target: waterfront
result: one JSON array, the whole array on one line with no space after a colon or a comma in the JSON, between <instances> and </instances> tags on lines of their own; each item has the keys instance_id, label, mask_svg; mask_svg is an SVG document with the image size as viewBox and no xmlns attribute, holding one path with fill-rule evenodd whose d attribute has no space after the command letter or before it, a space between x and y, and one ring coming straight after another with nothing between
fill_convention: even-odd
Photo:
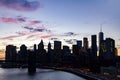
<instances>
[{"instance_id":1,"label":"waterfront","mask_svg":"<svg viewBox=\"0 0 120 80\"><path fill-rule=\"evenodd\" d=\"M37 69L37 71L35 75L28 75L27 70L28 69L23 69L15 68L11 69L10 67L10 69L6 69L0 68L0 80L86 80L83 78L70 73L61 71L57 71L50 69Z\"/></svg>"}]
</instances>

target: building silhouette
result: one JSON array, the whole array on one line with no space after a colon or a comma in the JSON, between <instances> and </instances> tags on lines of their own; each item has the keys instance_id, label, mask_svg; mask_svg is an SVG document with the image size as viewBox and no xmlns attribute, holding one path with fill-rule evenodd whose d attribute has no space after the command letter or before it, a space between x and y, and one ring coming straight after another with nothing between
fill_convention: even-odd
<instances>
[{"instance_id":1,"label":"building silhouette","mask_svg":"<svg viewBox=\"0 0 120 80\"><path fill-rule=\"evenodd\" d=\"M34 44L34 50L35 54L37 50L36 46L38 45Z\"/></svg>"},{"instance_id":2,"label":"building silhouette","mask_svg":"<svg viewBox=\"0 0 120 80\"><path fill-rule=\"evenodd\" d=\"M53 62L54 64L54 52L52 48L50 47L52 47L50 41L48 44L48 54L47 52L48 56L48 62L52 64Z\"/></svg>"},{"instance_id":3,"label":"building silhouette","mask_svg":"<svg viewBox=\"0 0 120 80\"><path fill-rule=\"evenodd\" d=\"M17 51L16 50L16 46L11 45L7 45L9 46L6 46L5 57L5 61L8 62L16 62Z\"/></svg>"},{"instance_id":4,"label":"building silhouette","mask_svg":"<svg viewBox=\"0 0 120 80\"><path fill-rule=\"evenodd\" d=\"M61 47L62 43L61 45L61 41L54 41L54 61L57 62L61 62L61 58L62 54L61 51L62 53Z\"/></svg>"},{"instance_id":5,"label":"building silhouette","mask_svg":"<svg viewBox=\"0 0 120 80\"><path fill-rule=\"evenodd\" d=\"M88 48L88 39L89 38L85 37L83 39L83 47L86 51Z\"/></svg>"},{"instance_id":6,"label":"building silhouette","mask_svg":"<svg viewBox=\"0 0 120 80\"><path fill-rule=\"evenodd\" d=\"M70 51L69 47L67 46L63 46L63 53L62 51L63 56L67 56L71 54Z\"/></svg>"},{"instance_id":7,"label":"building silhouette","mask_svg":"<svg viewBox=\"0 0 120 80\"><path fill-rule=\"evenodd\" d=\"M23 44L23 45L20 46L20 51L18 53L18 60L17 61L21 63L27 63L28 57L27 50L27 46Z\"/></svg>"},{"instance_id":8,"label":"building silhouette","mask_svg":"<svg viewBox=\"0 0 120 80\"><path fill-rule=\"evenodd\" d=\"M54 41L54 50L57 50L55 51L59 50L60 52L61 48L61 44L62 46L61 41Z\"/></svg>"},{"instance_id":9,"label":"building silhouette","mask_svg":"<svg viewBox=\"0 0 120 80\"><path fill-rule=\"evenodd\" d=\"M48 53L50 53L52 49L51 48L51 43L49 41L48 46Z\"/></svg>"},{"instance_id":10,"label":"building silhouette","mask_svg":"<svg viewBox=\"0 0 120 80\"><path fill-rule=\"evenodd\" d=\"M117 55L115 45L115 40L111 38L106 38L106 40L102 41L101 46L101 53L100 57L99 55L101 63L103 60L105 62L103 63L104 64L100 63L104 66L116 65L115 64L117 58L116 53Z\"/></svg>"},{"instance_id":11,"label":"building silhouette","mask_svg":"<svg viewBox=\"0 0 120 80\"><path fill-rule=\"evenodd\" d=\"M42 39L41 41L38 45L38 51L44 50L44 46L43 41Z\"/></svg>"},{"instance_id":12,"label":"building silhouette","mask_svg":"<svg viewBox=\"0 0 120 80\"><path fill-rule=\"evenodd\" d=\"M97 39L96 35L92 35L91 38L91 57L92 59L96 59L97 57Z\"/></svg>"},{"instance_id":13,"label":"building silhouette","mask_svg":"<svg viewBox=\"0 0 120 80\"><path fill-rule=\"evenodd\" d=\"M77 45L81 50L82 46L82 40L77 40Z\"/></svg>"},{"instance_id":14,"label":"building silhouette","mask_svg":"<svg viewBox=\"0 0 120 80\"><path fill-rule=\"evenodd\" d=\"M47 60L46 54L46 50L44 48L44 44L42 39L41 41L38 45L38 49L36 53L36 61L39 63L46 63L48 59Z\"/></svg>"},{"instance_id":15,"label":"building silhouette","mask_svg":"<svg viewBox=\"0 0 120 80\"><path fill-rule=\"evenodd\" d=\"M35 73L36 71L36 53L34 51L28 50L28 72L30 75Z\"/></svg>"},{"instance_id":16,"label":"building silhouette","mask_svg":"<svg viewBox=\"0 0 120 80\"><path fill-rule=\"evenodd\" d=\"M99 33L99 56L101 56L102 52L102 46L101 45L103 41L104 43L104 33L102 31L102 27Z\"/></svg>"},{"instance_id":17,"label":"building silhouette","mask_svg":"<svg viewBox=\"0 0 120 80\"><path fill-rule=\"evenodd\" d=\"M110 59L108 58L113 59L115 58L115 40L114 40L111 38L106 38L106 47L107 53L106 51L107 55L106 58Z\"/></svg>"},{"instance_id":18,"label":"building silhouette","mask_svg":"<svg viewBox=\"0 0 120 80\"><path fill-rule=\"evenodd\" d=\"M78 56L80 52L80 47L79 49L78 45L72 45L72 53L77 56Z\"/></svg>"}]
</instances>

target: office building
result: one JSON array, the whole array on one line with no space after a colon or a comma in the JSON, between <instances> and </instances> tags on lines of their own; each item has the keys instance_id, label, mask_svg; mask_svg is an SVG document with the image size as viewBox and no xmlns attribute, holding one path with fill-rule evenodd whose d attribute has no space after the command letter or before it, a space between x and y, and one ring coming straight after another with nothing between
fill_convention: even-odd
<instances>
[{"instance_id":1,"label":"office building","mask_svg":"<svg viewBox=\"0 0 120 80\"><path fill-rule=\"evenodd\" d=\"M96 59L97 57L97 39L96 35L92 35L91 38L91 55L93 59Z\"/></svg>"},{"instance_id":2,"label":"office building","mask_svg":"<svg viewBox=\"0 0 120 80\"><path fill-rule=\"evenodd\" d=\"M7 45L6 47L5 56L5 61L8 62L15 62L16 60L17 51L16 50L16 46L11 45Z\"/></svg>"},{"instance_id":3,"label":"office building","mask_svg":"<svg viewBox=\"0 0 120 80\"><path fill-rule=\"evenodd\" d=\"M104 42L104 33L102 31L102 27L99 33L99 56L101 56L102 52L101 43Z\"/></svg>"},{"instance_id":4,"label":"office building","mask_svg":"<svg viewBox=\"0 0 120 80\"><path fill-rule=\"evenodd\" d=\"M77 40L77 44L79 48L82 48L82 41L81 40Z\"/></svg>"},{"instance_id":5,"label":"office building","mask_svg":"<svg viewBox=\"0 0 120 80\"><path fill-rule=\"evenodd\" d=\"M83 47L86 51L88 48L88 38L84 37L83 40Z\"/></svg>"}]
</instances>

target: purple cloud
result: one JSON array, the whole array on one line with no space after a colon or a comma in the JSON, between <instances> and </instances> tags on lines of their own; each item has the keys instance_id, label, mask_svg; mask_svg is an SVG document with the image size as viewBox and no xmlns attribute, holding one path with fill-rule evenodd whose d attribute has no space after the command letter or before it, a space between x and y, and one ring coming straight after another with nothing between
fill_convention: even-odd
<instances>
[{"instance_id":1,"label":"purple cloud","mask_svg":"<svg viewBox=\"0 0 120 80\"><path fill-rule=\"evenodd\" d=\"M68 32L63 34L65 35L63 36L73 36L78 35L73 32Z\"/></svg>"},{"instance_id":2,"label":"purple cloud","mask_svg":"<svg viewBox=\"0 0 120 80\"><path fill-rule=\"evenodd\" d=\"M34 28L26 26L22 28L32 31L30 30L34 30Z\"/></svg>"},{"instance_id":3,"label":"purple cloud","mask_svg":"<svg viewBox=\"0 0 120 80\"><path fill-rule=\"evenodd\" d=\"M27 0L0 0L0 7L4 7L8 8L19 11L33 11L39 8L40 7L40 3L38 1L34 1L30 2Z\"/></svg>"},{"instance_id":4,"label":"purple cloud","mask_svg":"<svg viewBox=\"0 0 120 80\"><path fill-rule=\"evenodd\" d=\"M74 39L64 39L65 42L69 44L73 44L78 40Z\"/></svg>"},{"instance_id":5,"label":"purple cloud","mask_svg":"<svg viewBox=\"0 0 120 80\"><path fill-rule=\"evenodd\" d=\"M52 41L57 40L58 40L58 38L50 38L50 40L54 40Z\"/></svg>"},{"instance_id":6,"label":"purple cloud","mask_svg":"<svg viewBox=\"0 0 120 80\"><path fill-rule=\"evenodd\" d=\"M47 29L44 27L45 28L41 27L32 28L34 27L32 27L26 26L22 28L26 29L30 31L41 32L50 32L52 31Z\"/></svg>"},{"instance_id":7,"label":"purple cloud","mask_svg":"<svg viewBox=\"0 0 120 80\"><path fill-rule=\"evenodd\" d=\"M30 24L29 25L31 26L41 23L41 21L36 21L38 20L34 21L30 21Z\"/></svg>"},{"instance_id":8,"label":"purple cloud","mask_svg":"<svg viewBox=\"0 0 120 80\"><path fill-rule=\"evenodd\" d=\"M26 22L26 18L24 17L18 17L17 20L21 22Z\"/></svg>"}]
</instances>

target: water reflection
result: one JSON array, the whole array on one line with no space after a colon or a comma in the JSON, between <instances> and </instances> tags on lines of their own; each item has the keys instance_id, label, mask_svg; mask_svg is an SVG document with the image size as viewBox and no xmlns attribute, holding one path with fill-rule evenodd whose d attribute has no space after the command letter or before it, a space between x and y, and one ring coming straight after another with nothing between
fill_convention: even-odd
<instances>
[{"instance_id":1,"label":"water reflection","mask_svg":"<svg viewBox=\"0 0 120 80\"><path fill-rule=\"evenodd\" d=\"M27 70L28 69L4 69L0 68L0 80L86 80L73 74L61 71L56 71L49 69L37 69L37 70L36 74L32 76L28 75Z\"/></svg>"}]
</instances>

